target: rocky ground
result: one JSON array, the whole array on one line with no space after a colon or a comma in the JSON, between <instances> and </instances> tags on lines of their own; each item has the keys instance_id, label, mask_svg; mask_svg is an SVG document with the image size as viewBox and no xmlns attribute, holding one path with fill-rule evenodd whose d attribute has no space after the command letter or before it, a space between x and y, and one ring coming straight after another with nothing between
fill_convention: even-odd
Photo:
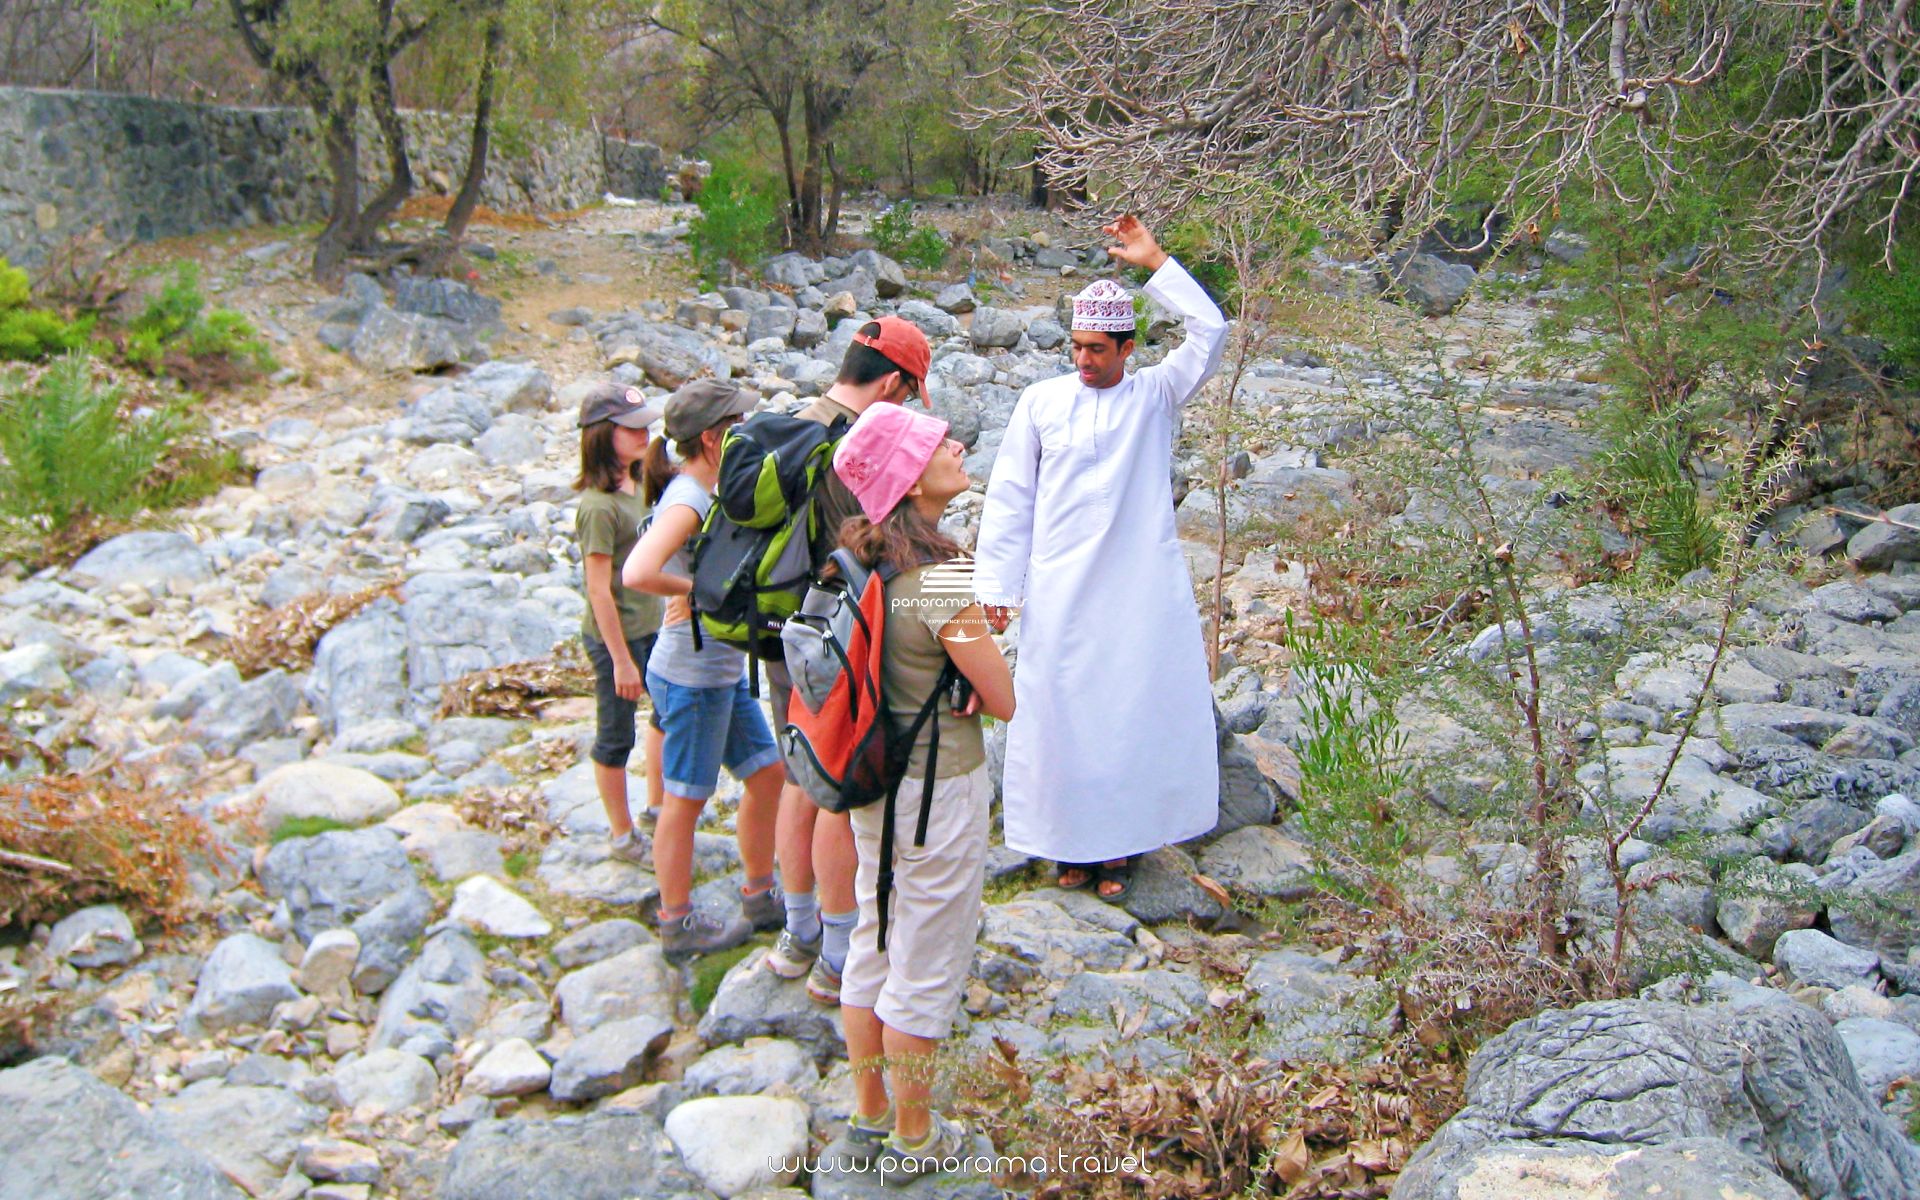
<instances>
[{"instance_id":1,"label":"rocky ground","mask_svg":"<svg viewBox=\"0 0 1920 1200\"><path fill-rule=\"evenodd\" d=\"M837 1020L746 956L726 970L669 967L650 929L653 877L609 857L588 763L591 701L548 704L535 719L436 716L446 685L472 671L544 657L576 635L582 606L570 508L578 388L605 375L659 391L706 372L743 379L779 408L824 391L862 313L898 312L935 343L931 392L982 488L1020 388L1066 368L1057 300L1106 263L1087 236L1028 217L978 218L972 277L920 276L871 251L820 261L782 254L740 284L702 295L686 280L681 207L603 207L561 226L493 231L475 283L355 280L333 297L300 280L301 248L263 233L202 244L220 300L259 315L288 367L264 393L217 402L218 433L256 473L162 529L111 539L69 567L0 581L0 702L42 747L85 734L62 767L115 756L213 821L234 853L194 878L205 916L167 931L114 904L87 908L0 948L0 990L53 995L62 1013L32 1060L0 1073L0 1197L600 1197L873 1196L880 1187L854 1174L776 1169L833 1143L852 1101ZM1509 1029L1476 1056L1465 1107L1399 1179L1399 1197L1670 1194L1888 1198L1920 1195L1920 1152L1903 1132L1920 1068L1920 803L1920 536L1902 524L1850 524L1820 513L1776 535L1798 538L1829 583L1769 575L1655 817L1625 849L1647 930L1687 949L1693 969L1634 999L1547 1013ZM1393 1002L1350 949L1260 928L1228 913L1210 882L1249 912L1312 892L1295 759L1306 687L1274 664L1271 615L1297 602L1300 574L1269 550L1228 566L1235 625L1219 686L1222 823L1209 837L1152 855L1124 908L1038 885L1025 859L999 849L960 1035L970 1049L1179 1072L1199 1024L1256 1011L1259 1055L1354 1060L1393 1024ZM1547 640L1601 646L1633 636L1658 648L1626 661L1590 737L1589 765L1625 796L1651 787L1711 657L1712 614L1695 602L1642 602L1592 585L1560 598ZM1299 348L1252 364L1247 394L1298 436L1245 455L1231 507L1236 530L1360 508L1360 489L1335 456L1368 434L1352 389L1393 396L1391 372L1344 373ZM1484 397L1486 459L1497 488L1521 492L1591 456L1593 388L1552 380ZM317 592L343 595L398 584L322 637L309 668L242 673L232 642L250 617ZM1527 849L1472 827L1423 862L1438 894L1508 887L1527 870ZM729 905L739 879L724 790L698 842L699 903ZM1460 354L1526 333L1530 309L1480 302L1438 332ZM1581 915L1606 928L1614 891L1589 843L1568 849ZM1212 495L1181 480L1180 523L1202 584L1211 572ZM993 1181L959 1178L917 1184L921 1196L999 1196ZM1423 263L1434 308L1460 279ZM1327 260L1329 286L1367 286L1366 274ZM960 533L977 521L979 489L955 508Z\"/></svg>"}]
</instances>

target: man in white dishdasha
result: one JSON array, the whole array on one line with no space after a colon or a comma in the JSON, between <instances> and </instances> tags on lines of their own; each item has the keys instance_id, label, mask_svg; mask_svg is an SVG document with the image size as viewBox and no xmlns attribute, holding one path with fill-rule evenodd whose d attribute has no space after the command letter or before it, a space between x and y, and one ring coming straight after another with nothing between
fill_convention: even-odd
<instances>
[{"instance_id":1,"label":"man in white dishdasha","mask_svg":"<svg viewBox=\"0 0 1920 1200\"><path fill-rule=\"evenodd\" d=\"M1004 435L990 482L978 542L974 589L998 629L1020 610L1015 717L1010 727L1004 777L1005 842L1011 849L1057 861L1061 887L1094 885L1103 900L1125 899L1139 855L1210 831L1218 821L1218 775L1213 707L1199 618L1175 526L1169 467L1179 411L1217 369L1227 325L1219 308L1134 216L1124 216L1103 229L1116 240L1112 258L1153 272L1145 293L1185 319L1185 341L1160 364L1128 374L1124 366L1134 347L1135 316L1129 293L1111 280L1097 281L1074 299L1072 372L1026 388Z\"/></svg>"}]
</instances>

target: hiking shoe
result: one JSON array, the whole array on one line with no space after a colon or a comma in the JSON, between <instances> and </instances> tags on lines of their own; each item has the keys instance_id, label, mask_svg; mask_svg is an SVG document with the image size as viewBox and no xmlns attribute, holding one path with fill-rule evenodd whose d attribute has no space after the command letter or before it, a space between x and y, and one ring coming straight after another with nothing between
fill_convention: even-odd
<instances>
[{"instance_id":1,"label":"hiking shoe","mask_svg":"<svg viewBox=\"0 0 1920 1200\"><path fill-rule=\"evenodd\" d=\"M842 980L841 972L832 968L823 955L815 960L807 977L806 988L809 998L822 1005L835 1006L839 1005Z\"/></svg>"},{"instance_id":2,"label":"hiking shoe","mask_svg":"<svg viewBox=\"0 0 1920 1200\"><path fill-rule=\"evenodd\" d=\"M942 1160L959 1160L970 1155L972 1148L969 1135L963 1126L935 1112L930 1114L930 1131L922 1142L912 1145L904 1144L895 1134L885 1141L879 1160L882 1184L896 1186L942 1170Z\"/></svg>"},{"instance_id":3,"label":"hiking shoe","mask_svg":"<svg viewBox=\"0 0 1920 1200\"><path fill-rule=\"evenodd\" d=\"M749 922L755 932L764 932L782 928L785 924L786 916L783 894L775 883L763 891L741 897L742 916Z\"/></svg>"},{"instance_id":4,"label":"hiking shoe","mask_svg":"<svg viewBox=\"0 0 1920 1200\"><path fill-rule=\"evenodd\" d=\"M726 950L744 943L753 933L751 925L742 917L734 917L724 921L696 908L684 917L661 923L659 934L663 955L668 962L679 964L695 956Z\"/></svg>"},{"instance_id":5,"label":"hiking shoe","mask_svg":"<svg viewBox=\"0 0 1920 1200\"><path fill-rule=\"evenodd\" d=\"M806 975L819 956L823 941L823 937L817 937L811 941L802 941L789 929L783 928L774 946L764 960L766 968L780 978L792 980Z\"/></svg>"},{"instance_id":6,"label":"hiking shoe","mask_svg":"<svg viewBox=\"0 0 1920 1200\"><path fill-rule=\"evenodd\" d=\"M648 836L636 829L630 829L626 834L609 840L610 856L619 861L640 865L649 865L651 860Z\"/></svg>"},{"instance_id":7,"label":"hiking shoe","mask_svg":"<svg viewBox=\"0 0 1920 1200\"><path fill-rule=\"evenodd\" d=\"M657 825L661 809L653 807L645 807L636 823L637 827L648 830L654 829Z\"/></svg>"},{"instance_id":8,"label":"hiking shoe","mask_svg":"<svg viewBox=\"0 0 1920 1200\"><path fill-rule=\"evenodd\" d=\"M889 1105L881 1116L869 1124L856 1113L849 1120L844 1138L848 1148L863 1153L877 1156L890 1136L895 1114L893 1105Z\"/></svg>"}]
</instances>

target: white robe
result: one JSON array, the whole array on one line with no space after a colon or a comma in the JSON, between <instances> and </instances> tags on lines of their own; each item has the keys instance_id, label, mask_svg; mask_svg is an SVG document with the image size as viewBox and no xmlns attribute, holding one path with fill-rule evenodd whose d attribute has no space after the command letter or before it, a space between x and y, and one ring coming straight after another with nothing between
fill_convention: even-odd
<instances>
[{"instance_id":1,"label":"white robe","mask_svg":"<svg viewBox=\"0 0 1920 1200\"><path fill-rule=\"evenodd\" d=\"M1171 505L1170 463L1178 411L1219 365L1226 335L1225 316L1187 272L1170 258L1146 285L1147 294L1186 319L1186 340L1160 364L1135 372L1111 389L1092 390L1071 373L1026 388L1004 435L989 485L977 548L974 589L982 603L1021 606L1014 717L1009 731L1004 782L1004 841L1013 850L1058 861L1099 863L1206 834L1218 821L1218 775L1213 707L1201 627Z\"/></svg>"}]
</instances>

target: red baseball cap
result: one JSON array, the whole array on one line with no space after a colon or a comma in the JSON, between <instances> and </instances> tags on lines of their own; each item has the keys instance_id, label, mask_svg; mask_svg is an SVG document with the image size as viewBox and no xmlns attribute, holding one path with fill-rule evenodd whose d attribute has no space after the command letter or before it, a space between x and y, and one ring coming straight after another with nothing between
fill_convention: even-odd
<instances>
[{"instance_id":1,"label":"red baseball cap","mask_svg":"<svg viewBox=\"0 0 1920 1200\"><path fill-rule=\"evenodd\" d=\"M910 322L896 316L884 316L871 323L878 326L878 336L856 333L852 341L876 350L897 366L918 385L923 384L931 365L930 346L924 333Z\"/></svg>"}]
</instances>

